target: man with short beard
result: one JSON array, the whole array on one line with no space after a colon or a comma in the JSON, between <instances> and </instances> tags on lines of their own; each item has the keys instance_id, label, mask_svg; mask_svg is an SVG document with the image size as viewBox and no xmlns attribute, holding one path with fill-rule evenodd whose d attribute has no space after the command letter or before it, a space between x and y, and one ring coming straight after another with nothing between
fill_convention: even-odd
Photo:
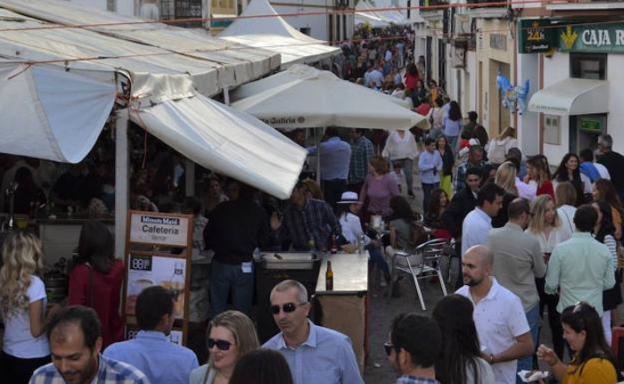
<instances>
[{"instance_id":1,"label":"man with short beard","mask_svg":"<svg viewBox=\"0 0 624 384\"><path fill-rule=\"evenodd\" d=\"M281 332L276 335L264 344L263 348L275 350L281 353L285 358L290 368L293 378L294 384L363 384L352 346L349 337L336 331L316 325L307 318L311 309L306 288L296 280L285 280L275 286L272 290L270 296L271 309L275 321Z\"/></svg>"},{"instance_id":2,"label":"man with short beard","mask_svg":"<svg viewBox=\"0 0 624 384\"><path fill-rule=\"evenodd\" d=\"M487 246L477 245L468 249L462 260L464 286L455 292L466 297L474 304L473 316L482 351L482 358L491 364L497 384L512 384L516 382L517 359L531 355L534 349L534 345L527 320L520 298L507 289L500 285L492 275L493 267L493 254Z\"/></svg>"},{"instance_id":3,"label":"man with short beard","mask_svg":"<svg viewBox=\"0 0 624 384\"><path fill-rule=\"evenodd\" d=\"M81 306L69 306L53 316L46 328L51 350L52 362L37 369L30 380L30 384L87 384L91 383L106 384L149 384L150 382L144 374L133 366L99 355L102 345L101 328L97 315L93 309Z\"/></svg>"}]
</instances>

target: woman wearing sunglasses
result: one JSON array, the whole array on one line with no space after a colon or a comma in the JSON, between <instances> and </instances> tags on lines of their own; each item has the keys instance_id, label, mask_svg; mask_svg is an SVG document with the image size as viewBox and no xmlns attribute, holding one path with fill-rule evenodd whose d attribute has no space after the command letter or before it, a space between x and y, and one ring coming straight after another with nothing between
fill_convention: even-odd
<instances>
[{"instance_id":1,"label":"woman wearing sunglasses","mask_svg":"<svg viewBox=\"0 0 624 384\"><path fill-rule=\"evenodd\" d=\"M561 315L561 320L563 328L563 337L567 342L574 355L569 365L564 364L552 350L542 345L538 349L537 354L538 358L548 363L551 367L555 378L562 384L584 383L589 384L594 383L607 384L616 383L617 379L615 358L605 339L601 320L594 308L586 303L582 302L566 308Z\"/></svg>"},{"instance_id":2,"label":"woman wearing sunglasses","mask_svg":"<svg viewBox=\"0 0 624 384\"><path fill-rule=\"evenodd\" d=\"M190 380L190 384L228 384L235 366L239 359L248 353L257 349L260 347L255 328L251 320L243 313L231 310L222 313L218 315L210 321L208 328L208 338L207 343L209 354L209 362L191 372Z\"/></svg>"}]
</instances>

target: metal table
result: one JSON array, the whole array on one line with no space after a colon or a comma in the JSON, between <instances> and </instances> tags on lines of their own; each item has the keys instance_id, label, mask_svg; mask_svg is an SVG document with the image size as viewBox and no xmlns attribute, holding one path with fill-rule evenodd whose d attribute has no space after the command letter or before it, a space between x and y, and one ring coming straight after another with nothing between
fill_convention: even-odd
<instances>
[{"instance_id":1,"label":"metal table","mask_svg":"<svg viewBox=\"0 0 624 384\"><path fill-rule=\"evenodd\" d=\"M317 282L315 298L321 313L315 313L315 320L321 325L338 331L350 337L361 372L363 373L368 341L367 333L368 327L368 264L369 256L367 252L361 254L346 254L342 253L325 255L322 259ZM331 261L333 274L333 290L326 290L325 281L325 275L327 268L327 260Z\"/></svg>"}]
</instances>

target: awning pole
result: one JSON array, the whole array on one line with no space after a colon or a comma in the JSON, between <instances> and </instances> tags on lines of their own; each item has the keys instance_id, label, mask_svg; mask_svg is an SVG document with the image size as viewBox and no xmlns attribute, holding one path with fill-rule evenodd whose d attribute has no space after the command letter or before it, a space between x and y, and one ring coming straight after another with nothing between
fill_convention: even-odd
<instances>
[{"instance_id":1,"label":"awning pole","mask_svg":"<svg viewBox=\"0 0 624 384\"><path fill-rule=\"evenodd\" d=\"M192 160L186 159L185 162L185 195L188 197L195 196L195 164Z\"/></svg>"},{"instance_id":2,"label":"awning pole","mask_svg":"<svg viewBox=\"0 0 624 384\"><path fill-rule=\"evenodd\" d=\"M128 183L129 179L128 160L129 156L128 143L128 110L125 109L116 111L115 142L115 256L118 258L124 258L125 247L129 192Z\"/></svg>"},{"instance_id":3,"label":"awning pole","mask_svg":"<svg viewBox=\"0 0 624 384\"><path fill-rule=\"evenodd\" d=\"M225 105L230 106L230 102L229 89L228 87L224 87L223 89L223 93L224 103Z\"/></svg>"},{"instance_id":4,"label":"awning pole","mask_svg":"<svg viewBox=\"0 0 624 384\"><path fill-rule=\"evenodd\" d=\"M319 186L320 188L321 186L321 175L320 154L320 145L321 133L323 130L323 128L315 128L315 135L316 157L316 180Z\"/></svg>"}]
</instances>

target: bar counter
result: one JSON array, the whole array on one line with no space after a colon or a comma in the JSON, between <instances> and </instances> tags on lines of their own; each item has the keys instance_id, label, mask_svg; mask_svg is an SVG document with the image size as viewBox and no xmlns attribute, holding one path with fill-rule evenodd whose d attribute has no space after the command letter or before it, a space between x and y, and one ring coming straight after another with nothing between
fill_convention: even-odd
<instances>
[{"instance_id":1,"label":"bar counter","mask_svg":"<svg viewBox=\"0 0 624 384\"><path fill-rule=\"evenodd\" d=\"M366 252L362 254L349 254L341 253L325 255L322 259L316 288L315 297L321 312L316 314L315 320L321 325L338 331L350 337L361 372L363 373L367 349L368 338L367 334L368 326L368 261L370 255ZM327 290L325 277L328 259L331 263L333 274L333 290Z\"/></svg>"}]
</instances>

